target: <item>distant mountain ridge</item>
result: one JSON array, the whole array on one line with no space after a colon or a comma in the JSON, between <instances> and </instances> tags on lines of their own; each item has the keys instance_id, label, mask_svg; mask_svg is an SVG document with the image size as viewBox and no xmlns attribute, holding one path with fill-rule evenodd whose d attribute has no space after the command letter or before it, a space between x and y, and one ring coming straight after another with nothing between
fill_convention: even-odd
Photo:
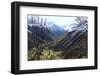
<instances>
[{"instance_id":1,"label":"distant mountain ridge","mask_svg":"<svg viewBox=\"0 0 100 76\"><path fill-rule=\"evenodd\" d=\"M49 22L47 25L47 26L53 34L57 36L58 37L64 35L65 31L63 28L53 22Z\"/></svg>"}]
</instances>

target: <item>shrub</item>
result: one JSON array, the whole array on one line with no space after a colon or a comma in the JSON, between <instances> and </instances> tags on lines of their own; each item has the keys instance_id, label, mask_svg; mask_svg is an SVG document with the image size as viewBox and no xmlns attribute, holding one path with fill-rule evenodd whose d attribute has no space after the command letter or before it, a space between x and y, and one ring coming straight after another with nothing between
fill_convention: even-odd
<instances>
[{"instance_id":1,"label":"shrub","mask_svg":"<svg viewBox=\"0 0 100 76\"><path fill-rule=\"evenodd\" d=\"M48 60L59 59L63 59L62 52L61 51L57 52L51 49L49 49L46 47L42 50L44 51L40 51L35 48L31 49L33 50L28 51L28 59L29 61L34 60Z\"/></svg>"}]
</instances>

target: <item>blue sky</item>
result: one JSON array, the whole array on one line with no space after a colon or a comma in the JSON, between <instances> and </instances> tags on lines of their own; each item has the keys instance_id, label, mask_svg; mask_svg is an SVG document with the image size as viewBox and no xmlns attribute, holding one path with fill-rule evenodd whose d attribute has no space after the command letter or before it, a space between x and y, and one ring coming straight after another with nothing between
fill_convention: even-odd
<instances>
[{"instance_id":1,"label":"blue sky","mask_svg":"<svg viewBox=\"0 0 100 76\"><path fill-rule=\"evenodd\" d=\"M69 28L69 25L75 22L75 18L77 17L71 17L67 16L69 17L65 16L67 17L61 16L38 16L44 19L46 18L47 20L47 22L51 22L51 21L60 26L64 28L65 30ZM32 19L31 18L32 15L28 16L28 19ZM34 15L33 14L33 16L34 16Z\"/></svg>"}]
</instances>

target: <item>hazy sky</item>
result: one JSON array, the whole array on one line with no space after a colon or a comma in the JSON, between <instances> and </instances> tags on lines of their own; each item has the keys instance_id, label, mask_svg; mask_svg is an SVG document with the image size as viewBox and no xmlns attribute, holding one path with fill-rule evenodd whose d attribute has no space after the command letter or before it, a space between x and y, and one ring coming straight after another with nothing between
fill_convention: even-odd
<instances>
[{"instance_id":1,"label":"hazy sky","mask_svg":"<svg viewBox=\"0 0 100 76\"><path fill-rule=\"evenodd\" d=\"M67 17L61 16L38 16L44 19L46 18L47 20L47 22L51 22L51 21L60 26L64 28L65 29L67 29L69 27L67 26L71 24L76 21L75 20L76 17L69 17L65 16ZM27 17L29 18L28 19L30 20L32 15L31 15ZM33 16L34 16L34 15L33 14Z\"/></svg>"}]
</instances>

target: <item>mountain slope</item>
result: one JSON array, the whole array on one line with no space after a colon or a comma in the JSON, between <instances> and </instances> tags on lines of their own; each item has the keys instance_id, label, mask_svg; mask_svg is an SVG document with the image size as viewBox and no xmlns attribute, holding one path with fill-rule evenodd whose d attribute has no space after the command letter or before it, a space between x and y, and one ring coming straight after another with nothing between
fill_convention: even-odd
<instances>
[{"instance_id":1,"label":"mountain slope","mask_svg":"<svg viewBox=\"0 0 100 76\"><path fill-rule=\"evenodd\" d=\"M46 28L38 26L31 26L33 27L29 26L28 27L28 49L31 49L33 47L38 46L38 45L46 42L53 41L54 37L53 39L54 36L52 36L51 32Z\"/></svg>"},{"instance_id":2,"label":"mountain slope","mask_svg":"<svg viewBox=\"0 0 100 76\"><path fill-rule=\"evenodd\" d=\"M63 39L61 40L54 46L55 50L62 50L65 58L74 58L83 57L87 57L87 32L85 32L78 30L74 30L70 32L67 32L67 33Z\"/></svg>"}]
</instances>

